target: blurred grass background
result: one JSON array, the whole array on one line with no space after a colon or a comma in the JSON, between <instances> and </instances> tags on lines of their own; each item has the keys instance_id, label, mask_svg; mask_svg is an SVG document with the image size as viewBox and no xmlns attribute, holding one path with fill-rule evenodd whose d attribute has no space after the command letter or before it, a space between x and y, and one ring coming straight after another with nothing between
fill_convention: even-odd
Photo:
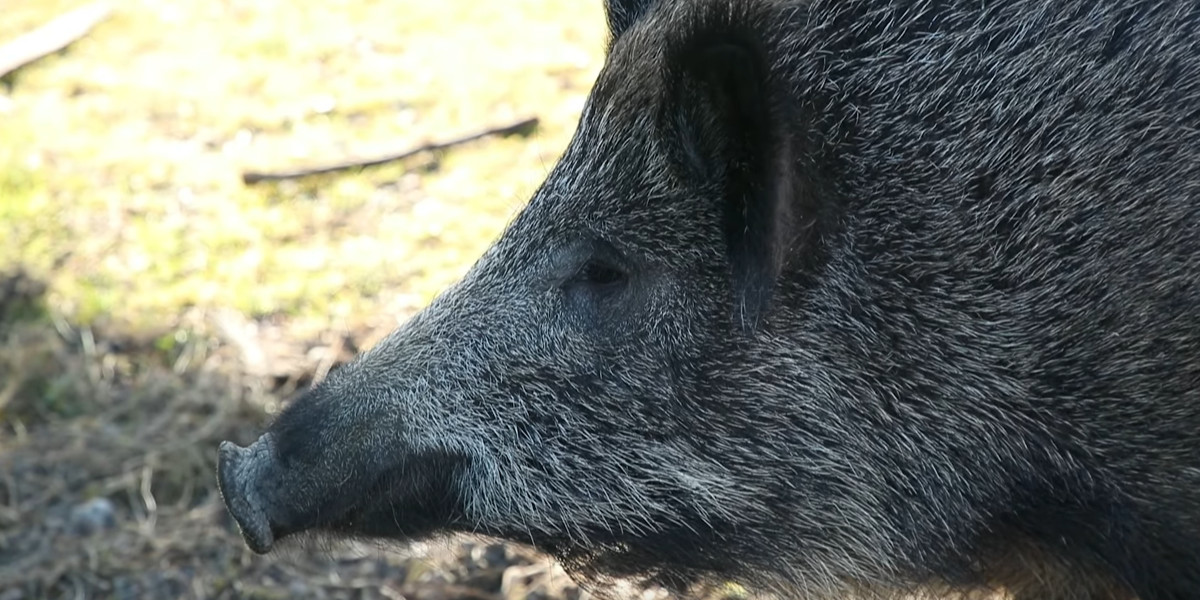
<instances>
[{"instance_id":1,"label":"blurred grass background","mask_svg":"<svg viewBox=\"0 0 1200 600\"><path fill-rule=\"evenodd\" d=\"M161 329L189 309L231 308L251 316L279 314L327 328L333 320L383 313L401 318L458 277L532 192L565 145L602 58L604 35L601 1L567 2L544 0L482 1L350 0L298 3L275 0L127 0L115 3L115 15L67 51L6 77L0 107L0 265L20 264L48 283L49 309L79 323L110 322L125 327ZM238 175L246 168L281 168L376 154L515 120L529 114L542 118L533 138L491 139L403 163L352 174L247 188ZM0 40L6 40L80 4L74 0L7 0L0 14Z\"/></svg>"},{"instance_id":2,"label":"blurred grass background","mask_svg":"<svg viewBox=\"0 0 1200 600\"><path fill-rule=\"evenodd\" d=\"M213 467L218 440L249 441L280 402L337 363L370 345L460 276L534 191L567 143L602 58L605 36L601 1L357 0L112 0L113 15L76 44L0 79L0 598L579 598L580 592L545 560L522 549L472 542L403 554L355 547L257 557L245 549L215 494ZM529 115L541 120L532 136L494 137L376 168L254 186L243 185L241 171L288 169L383 154L514 122ZM0 0L0 45L84 3L80 0Z\"/></svg>"}]
</instances>

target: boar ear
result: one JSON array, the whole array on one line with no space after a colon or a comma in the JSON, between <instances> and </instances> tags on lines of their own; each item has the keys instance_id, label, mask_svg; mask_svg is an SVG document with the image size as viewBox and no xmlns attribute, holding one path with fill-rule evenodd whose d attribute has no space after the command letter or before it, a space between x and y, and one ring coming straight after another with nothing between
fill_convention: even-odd
<instances>
[{"instance_id":1,"label":"boar ear","mask_svg":"<svg viewBox=\"0 0 1200 600\"><path fill-rule=\"evenodd\" d=\"M604 6L610 32L611 39L615 40L617 38L644 14L650 9L656 0L605 0Z\"/></svg>"},{"instance_id":2,"label":"boar ear","mask_svg":"<svg viewBox=\"0 0 1200 600\"><path fill-rule=\"evenodd\" d=\"M668 53L668 99L664 116L668 142L685 176L720 193L738 319L745 330L753 331L769 307L776 283L803 236L806 217L796 176L795 123L786 87L772 80L768 55L760 40L736 31L703 36Z\"/></svg>"}]
</instances>

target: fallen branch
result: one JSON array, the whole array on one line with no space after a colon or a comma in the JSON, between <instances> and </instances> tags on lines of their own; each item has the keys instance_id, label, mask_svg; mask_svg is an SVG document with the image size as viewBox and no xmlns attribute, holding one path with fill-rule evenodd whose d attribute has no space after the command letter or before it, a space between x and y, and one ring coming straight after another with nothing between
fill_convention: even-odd
<instances>
[{"instance_id":1,"label":"fallen branch","mask_svg":"<svg viewBox=\"0 0 1200 600\"><path fill-rule=\"evenodd\" d=\"M112 12L111 7L105 3L93 3L64 14L42 26L0 46L0 78L39 59L59 51L85 36L95 27L110 16Z\"/></svg>"},{"instance_id":2,"label":"fallen branch","mask_svg":"<svg viewBox=\"0 0 1200 600\"><path fill-rule=\"evenodd\" d=\"M441 150L491 136L528 135L538 124L539 120L535 117L525 119L510 125L488 129L455 139L427 144L401 152L373 158L289 171L273 172L261 172L247 171L242 174L242 181L248 185L261 182L295 179L315 175L375 166L408 158L421 153Z\"/></svg>"}]
</instances>

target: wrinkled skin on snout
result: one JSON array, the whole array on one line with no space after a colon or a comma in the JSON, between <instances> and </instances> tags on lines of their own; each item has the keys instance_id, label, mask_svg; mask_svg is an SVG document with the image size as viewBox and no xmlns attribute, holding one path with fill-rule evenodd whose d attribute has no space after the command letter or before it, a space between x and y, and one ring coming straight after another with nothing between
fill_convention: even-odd
<instances>
[{"instance_id":1,"label":"wrinkled skin on snout","mask_svg":"<svg viewBox=\"0 0 1200 600\"><path fill-rule=\"evenodd\" d=\"M526 207L463 279L389 337L296 399L250 448L221 445L218 483L251 549L266 553L281 539L304 532L402 541L464 531L533 544L586 573L651 574L678 586L713 575L778 586L798 595L1008 588L1019 598L1180 598L1200 585L1200 147L1200 53L1194 35L1200 8L1180 1L1129 11L1119 3L947 3L918 10L880 1L610 1L607 6L614 43L567 152Z\"/></svg>"}]
</instances>

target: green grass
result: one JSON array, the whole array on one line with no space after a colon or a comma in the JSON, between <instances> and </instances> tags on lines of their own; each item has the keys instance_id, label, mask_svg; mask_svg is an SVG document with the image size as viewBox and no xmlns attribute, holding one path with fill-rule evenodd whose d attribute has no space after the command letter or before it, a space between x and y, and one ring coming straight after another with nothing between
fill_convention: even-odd
<instances>
[{"instance_id":1,"label":"green grass","mask_svg":"<svg viewBox=\"0 0 1200 600\"><path fill-rule=\"evenodd\" d=\"M600 1L344 0L336 2L129 0L115 2L115 16L68 50L9 76L0 91L0 269L20 263L49 283L48 308L72 321L157 330L178 328L183 314L230 308L254 316L280 314L318 328L381 314L402 319L460 276L534 190L565 145L601 60L604 32ZM536 136L483 140L442 154L355 173L247 188L238 180L242 169L278 169L378 154L515 120L527 114L543 119ZM8 40L81 2L18 0L0 20L0 41Z\"/></svg>"}]
</instances>

